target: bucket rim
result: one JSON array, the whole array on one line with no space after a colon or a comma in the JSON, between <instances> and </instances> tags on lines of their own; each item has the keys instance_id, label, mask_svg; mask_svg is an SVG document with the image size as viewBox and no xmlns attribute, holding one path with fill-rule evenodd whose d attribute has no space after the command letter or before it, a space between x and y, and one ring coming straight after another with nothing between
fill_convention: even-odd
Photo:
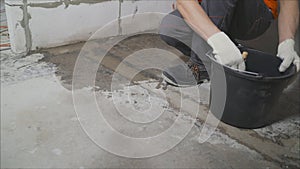
<instances>
[{"instance_id":1,"label":"bucket rim","mask_svg":"<svg viewBox=\"0 0 300 169\"><path fill-rule=\"evenodd\" d=\"M206 54L214 64L218 64L216 68L220 69L224 69L224 71L231 74L231 75L239 77L244 79L258 81L256 80L263 81L277 81L291 78L296 75L298 74L296 66L293 64L286 70L290 70L290 71L289 73L284 75L272 77L268 76L264 76L258 73L236 69L230 67L226 65L223 65L216 61L214 57L213 56L213 51L211 50L209 50ZM253 49L240 46L237 48L241 49L245 49L247 51L251 51L258 52L263 54L267 54L267 53ZM293 69L291 70L289 69Z\"/></svg>"}]
</instances>

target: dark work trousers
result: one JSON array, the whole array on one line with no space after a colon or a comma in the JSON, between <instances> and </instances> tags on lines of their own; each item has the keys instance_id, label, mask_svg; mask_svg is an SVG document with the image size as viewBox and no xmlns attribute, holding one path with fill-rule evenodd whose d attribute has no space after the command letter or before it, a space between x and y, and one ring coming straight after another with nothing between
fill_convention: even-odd
<instances>
[{"instance_id":1,"label":"dark work trousers","mask_svg":"<svg viewBox=\"0 0 300 169\"><path fill-rule=\"evenodd\" d=\"M201 6L213 22L220 30L224 32L233 40L237 39L242 40L251 40L263 34L269 27L273 19L274 19L271 11L262 0L202 0ZM206 53L211 49L207 42L192 30L184 20L178 9L163 18L159 30L160 35L162 40L181 51L184 54L191 57L191 60L201 66L204 63L209 63L204 65L209 65L210 61L206 55Z\"/></svg>"}]
</instances>

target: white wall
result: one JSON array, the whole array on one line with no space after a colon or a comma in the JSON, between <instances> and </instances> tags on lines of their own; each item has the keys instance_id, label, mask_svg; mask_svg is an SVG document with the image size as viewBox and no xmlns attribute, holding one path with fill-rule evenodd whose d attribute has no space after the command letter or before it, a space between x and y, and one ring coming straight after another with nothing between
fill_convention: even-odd
<instances>
[{"instance_id":1,"label":"white wall","mask_svg":"<svg viewBox=\"0 0 300 169\"><path fill-rule=\"evenodd\" d=\"M103 26L112 21L120 18L121 22L116 22L115 31L111 31L106 36L112 36L120 34L118 33L126 34L133 33L137 31L144 31L144 30L157 28L160 21L161 17L150 16L148 20L143 22L137 22L137 20L142 18L137 17L132 19L132 23L127 19L126 21L122 22L122 17L134 14L139 14L147 12L155 12L168 13L173 10L172 5L175 0L139 0L141 1L132 0L128 1L124 0L55 0L6 0L6 7L10 37L13 51L17 53L24 53L41 48L53 47L87 40L92 34ZM132 26L133 29L121 29L123 25Z\"/></svg>"}]
</instances>

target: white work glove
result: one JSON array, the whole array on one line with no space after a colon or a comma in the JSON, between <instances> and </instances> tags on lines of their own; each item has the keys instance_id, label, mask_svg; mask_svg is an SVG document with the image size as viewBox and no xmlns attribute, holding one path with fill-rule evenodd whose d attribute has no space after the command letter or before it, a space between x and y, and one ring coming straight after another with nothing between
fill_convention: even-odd
<instances>
[{"instance_id":1,"label":"white work glove","mask_svg":"<svg viewBox=\"0 0 300 169\"><path fill-rule=\"evenodd\" d=\"M207 42L213 49L213 54L214 54L217 61L218 62L221 64L229 66L236 69L245 70L245 63L240 51L227 35L223 32L220 32L213 35L209 38Z\"/></svg>"},{"instance_id":2,"label":"white work glove","mask_svg":"<svg viewBox=\"0 0 300 169\"><path fill-rule=\"evenodd\" d=\"M278 51L277 56L283 60L279 68L279 71L282 72L286 71L286 70L292 63L295 64L297 68L297 72L299 72L300 66L300 64L299 57L294 48L295 42L293 39L288 39L280 43L278 47Z\"/></svg>"}]
</instances>

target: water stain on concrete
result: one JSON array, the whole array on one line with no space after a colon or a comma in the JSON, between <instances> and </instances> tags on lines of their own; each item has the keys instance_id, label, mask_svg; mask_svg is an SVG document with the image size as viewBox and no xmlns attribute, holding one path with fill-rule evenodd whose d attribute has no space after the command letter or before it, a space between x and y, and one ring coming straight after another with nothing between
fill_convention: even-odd
<instances>
[{"instance_id":1,"label":"water stain on concrete","mask_svg":"<svg viewBox=\"0 0 300 169\"><path fill-rule=\"evenodd\" d=\"M110 90L111 80L114 73L117 68L121 63L126 65L128 69L137 67L131 63L124 61L126 57L140 50L150 48L157 48L170 51L177 54L181 59L187 60L188 58L175 49L170 47L162 41L158 35L145 33L146 34L136 35L126 38L116 45L110 49L104 58L99 66L98 72L96 75L96 86L98 86L104 90ZM58 69L56 73L61 79L64 86L69 89L72 83L72 77L75 64L81 50L85 43L78 43L80 44L69 45L61 47L50 49L46 49L41 51L45 56L40 62L48 62L57 65ZM102 46L107 46L110 42L109 38L107 39L101 39L93 41L94 45L89 45L88 49L83 50L88 50L86 54L90 60L97 61L98 57L97 51L101 50ZM137 81L142 81L151 79L160 80L161 70L152 69L148 69L140 72L132 79L132 82ZM123 77L127 78L129 75L125 72L120 72Z\"/></svg>"}]
</instances>

